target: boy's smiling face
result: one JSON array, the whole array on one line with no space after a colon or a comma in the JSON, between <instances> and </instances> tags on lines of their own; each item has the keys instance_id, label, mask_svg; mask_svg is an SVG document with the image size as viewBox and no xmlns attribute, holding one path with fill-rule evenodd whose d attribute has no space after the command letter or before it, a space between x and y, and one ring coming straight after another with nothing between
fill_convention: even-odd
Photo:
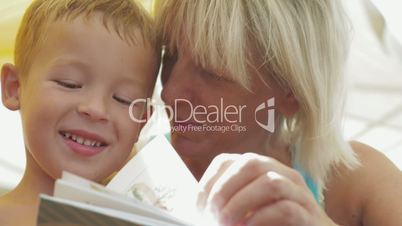
<instances>
[{"instance_id":1,"label":"boy's smiling face","mask_svg":"<svg viewBox=\"0 0 402 226\"><path fill-rule=\"evenodd\" d=\"M26 79L22 79L19 95L19 106L23 123L25 144L29 152L38 164L46 173L54 178L59 177L62 170L66 170L97 181L101 180L123 165L138 137L142 125L131 120L129 114L129 108L130 102L138 98L145 98L151 94L155 78L158 60L153 50L149 44L145 45L142 41L140 32L136 35L137 39L136 44L129 44L123 40L111 29L106 29L100 17L93 16L88 21L80 17L69 22L59 21L50 25L45 43L36 54L28 74ZM145 111L145 106L134 106L133 113L139 119Z\"/></svg>"}]
</instances>

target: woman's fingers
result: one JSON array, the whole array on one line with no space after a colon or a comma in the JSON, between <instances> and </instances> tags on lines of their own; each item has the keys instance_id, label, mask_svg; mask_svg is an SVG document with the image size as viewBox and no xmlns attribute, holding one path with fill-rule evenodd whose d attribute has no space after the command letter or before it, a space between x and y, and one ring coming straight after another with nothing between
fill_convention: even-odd
<instances>
[{"instance_id":1,"label":"woman's fingers","mask_svg":"<svg viewBox=\"0 0 402 226\"><path fill-rule=\"evenodd\" d=\"M241 155L235 154L229 154L221 155L214 159L202 179L201 184L203 187L203 191L200 196L199 202L216 216L220 221L222 225L293 225L301 226L324 225L323 222L329 219L317 204L309 190L302 176L295 170L272 158L251 153Z\"/></svg>"},{"instance_id":2,"label":"woman's fingers","mask_svg":"<svg viewBox=\"0 0 402 226\"><path fill-rule=\"evenodd\" d=\"M219 172L219 176L214 178L214 182L207 195L207 203L211 206L213 210L220 210L229 200L234 194L257 178L264 173L265 167L263 163L267 160L260 157L254 154L245 154L240 156L237 156L237 160L231 163L230 166L226 168L225 172Z\"/></svg>"},{"instance_id":3,"label":"woman's fingers","mask_svg":"<svg viewBox=\"0 0 402 226\"><path fill-rule=\"evenodd\" d=\"M239 156L240 155L234 154L221 154L214 158L213 160L205 172L199 183L201 190L198 196L197 205L199 209L203 209L205 208L207 199L212 188L216 182L221 176Z\"/></svg>"},{"instance_id":4,"label":"woman's fingers","mask_svg":"<svg viewBox=\"0 0 402 226\"><path fill-rule=\"evenodd\" d=\"M273 205L277 202L283 200L289 200L305 207L305 208L309 208L309 194L287 178L271 170L270 172L263 174L233 195L227 203L219 212L221 222L225 222L225 225L235 225L253 215L253 213L259 213L259 209L264 207Z\"/></svg>"},{"instance_id":5,"label":"woman's fingers","mask_svg":"<svg viewBox=\"0 0 402 226\"><path fill-rule=\"evenodd\" d=\"M263 226L270 225L274 226L278 225L283 226L309 226L314 225L310 221L309 213L300 205L298 203L288 200L284 199L273 204L262 208L257 212L250 217L244 225L253 226ZM228 223L224 225L229 225Z\"/></svg>"},{"instance_id":6,"label":"woman's fingers","mask_svg":"<svg viewBox=\"0 0 402 226\"><path fill-rule=\"evenodd\" d=\"M236 155L236 158L231 157L230 166L226 165L220 168L225 170L225 172L219 171L214 176L208 175L204 179L210 178L207 183L204 195L208 204L212 205L212 209L216 209L218 210L222 209L233 196L242 189L249 184L262 175L266 175L266 173L272 171L292 180L295 184L300 184L305 186L303 178L298 173L274 159L252 153L248 153L241 155ZM220 167L212 165L224 162L221 157L219 161L215 161L210 165L212 170ZM227 155L223 157L228 157L231 155Z\"/></svg>"},{"instance_id":7,"label":"woman's fingers","mask_svg":"<svg viewBox=\"0 0 402 226\"><path fill-rule=\"evenodd\" d=\"M225 222L229 225L235 225L245 221L249 218L253 218L257 219L261 211L284 200L288 200L306 208L305 211L313 209L314 200L309 192L303 178L299 173L274 159L252 153L247 153L242 155L236 154L224 154L220 155L213 160L200 182L203 189L199 196L198 203L202 209L206 207L218 217L221 222Z\"/></svg>"}]
</instances>

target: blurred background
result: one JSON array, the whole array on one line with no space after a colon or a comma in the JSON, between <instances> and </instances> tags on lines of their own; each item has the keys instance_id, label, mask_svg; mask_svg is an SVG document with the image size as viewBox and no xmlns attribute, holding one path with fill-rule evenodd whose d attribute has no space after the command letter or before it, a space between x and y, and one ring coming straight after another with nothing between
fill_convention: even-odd
<instances>
[{"instance_id":1,"label":"blurred background","mask_svg":"<svg viewBox=\"0 0 402 226\"><path fill-rule=\"evenodd\" d=\"M345 0L345 4L351 21L353 25L353 37L350 55L348 60L347 75L349 83L349 91L344 126L345 138L356 140L366 143L381 151L393 161L402 170L402 28L399 24L402 20L402 0ZM18 112L12 112L0 106L0 195L18 184L24 171L25 155L21 125ZM14 40L21 17L31 0L0 0L0 64L7 62L13 62L12 57ZM154 125L145 127L142 135L147 136L155 132L162 133L169 131L166 119L155 120ZM150 8L152 0L143 0L144 7ZM158 83L155 96L159 95L161 87Z\"/></svg>"}]
</instances>

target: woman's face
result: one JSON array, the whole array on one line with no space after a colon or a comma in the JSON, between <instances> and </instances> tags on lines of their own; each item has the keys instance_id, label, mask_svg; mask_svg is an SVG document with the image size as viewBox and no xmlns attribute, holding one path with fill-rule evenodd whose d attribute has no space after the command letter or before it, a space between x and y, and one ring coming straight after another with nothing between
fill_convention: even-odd
<instances>
[{"instance_id":1,"label":"woman's face","mask_svg":"<svg viewBox=\"0 0 402 226\"><path fill-rule=\"evenodd\" d=\"M262 108L267 101L275 99L276 105L281 102L281 89L272 86L269 88L259 77L256 73L250 73L251 79L251 93L235 81L231 81L227 75L218 76L213 72L196 64L187 49L180 49L176 54L165 57L162 75L163 90L162 97L166 105L172 109L170 116L172 129L172 143L179 154L184 160L203 162L207 164L217 155L221 153L241 153L250 152L263 153L268 139L272 133L262 126L275 119L268 119L268 111L277 108L273 106Z\"/></svg>"}]
</instances>

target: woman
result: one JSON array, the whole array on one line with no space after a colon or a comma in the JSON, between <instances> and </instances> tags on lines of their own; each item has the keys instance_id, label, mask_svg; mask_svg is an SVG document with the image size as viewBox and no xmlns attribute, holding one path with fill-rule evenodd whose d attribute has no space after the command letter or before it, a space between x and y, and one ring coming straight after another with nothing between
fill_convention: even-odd
<instances>
[{"instance_id":1,"label":"woman","mask_svg":"<svg viewBox=\"0 0 402 226\"><path fill-rule=\"evenodd\" d=\"M199 198L200 204L215 213L222 225L295 225L299 226L330 225L397 225L402 223L402 195L399 191L402 186L401 172L379 152L361 143L344 141L340 129L343 100L343 69L348 50L347 27L340 2L332 0L255 0L251 1L233 0L186 1L182 0L165 0L156 3L156 11L163 40L166 46L162 75L163 83L162 99L173 109L171 141L174 147L204 188Z\"/></svg>"}]
</instances>

